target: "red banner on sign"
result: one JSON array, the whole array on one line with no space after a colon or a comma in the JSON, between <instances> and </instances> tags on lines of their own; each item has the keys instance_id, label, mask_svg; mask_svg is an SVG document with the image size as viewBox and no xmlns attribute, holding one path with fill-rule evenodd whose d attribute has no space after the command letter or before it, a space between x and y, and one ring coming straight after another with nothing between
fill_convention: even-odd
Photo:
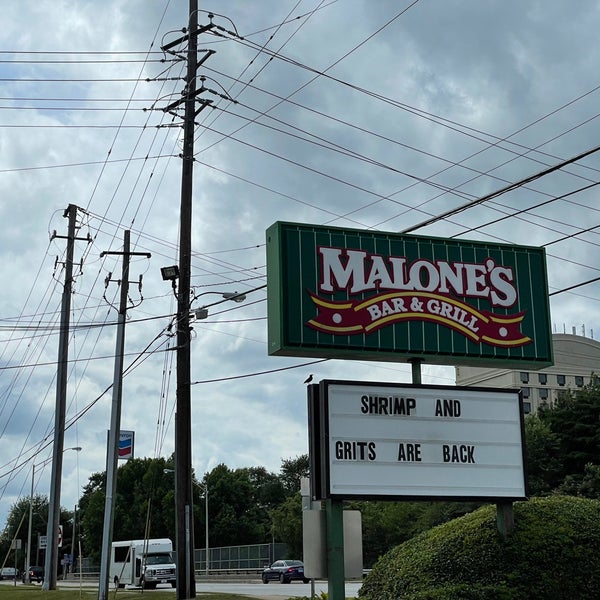
<instances>
[{"instance_id":1,"label":"red banner on sign","mask_svg":"<svg viewBox=\"0 0 600 600\"><path fill-rule=\"evenodd\" d=\"M501 315L486 311L480 311L465 303L448 296L426 292L402 292L382 293L367 299L342 301L338 302L326 300L310 292L309 293L318 310L317 316L307 322L308 326L316 330L335 335L343 335L368 334L394 323L402 321L429 321L444 325L462 334L476 343L484 342L491 345L503 347L516 347L531 343L531 338L520 332L520 325L525 315L524 311L510 315Z\"/></svg>"}]
</instances>

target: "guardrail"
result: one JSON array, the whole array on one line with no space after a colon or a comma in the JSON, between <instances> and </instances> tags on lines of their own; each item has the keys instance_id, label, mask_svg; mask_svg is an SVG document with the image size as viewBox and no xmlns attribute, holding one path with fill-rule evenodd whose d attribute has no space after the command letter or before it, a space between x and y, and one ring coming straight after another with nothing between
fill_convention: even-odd
<instances>
[{"instance_id":1,"label":"guardrail","mask_svg":"<svg viewBox=\"0 0 600 600\"><path fill-rule=\"evenodd\" d=\"M59 575L58 579L68 581L80 580L99 579L100 575L100 572L92 571L83 572L82 573L76 572L70 572L67 576L63 578L62 574Z\"/></svg>"}]
</instances>

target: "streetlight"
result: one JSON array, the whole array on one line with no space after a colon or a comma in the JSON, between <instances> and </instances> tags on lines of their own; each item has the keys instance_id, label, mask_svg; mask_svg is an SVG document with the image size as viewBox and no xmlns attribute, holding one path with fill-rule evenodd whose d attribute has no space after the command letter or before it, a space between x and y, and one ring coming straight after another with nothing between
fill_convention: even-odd
<instances>
[{"instance_id":1,"label":"streetlight","mask_svg":"<svg viewBox=\"0 0 600 600\"><path fill-rule=\"evenodd\" d=\"M37 464L32 464L32 474L31 487L29 513L28 536L26 554L26 568L25 581L28 585L30 582L30 566L31 553L30 553L32 533L33 504L34 490L34 479L36 466L40 467L45 465L52 460L53 456ZM63 450L63 453L69 450L73 450L77 452L81 451L82 447L71 447ZM47 539L46 544L52 543Z\"/></svg>"},{"instance_id":2,"label":"streetlight","mask_svg":"<svg viewBox=\"0 0 600 600\"><path fill-rule=\"evenodd\" d=\"M205 572L206 576L210 575L209 574L209 535L208 512L209 492L207 484L201 484L197 482L194 482L202 489L204 490L205 498L205 547L206 551Z\"/></svg>"},{"instance_id":3,"label":"streetlight","mask_svg":"<svg viewBox=\"0 0 600 600\"><path fill-rule=\"evenodd\" d=\"M209 306L213 306L227 300L230 300L239 303L244 302L247 296L243 293L233 292L207 291L193 297L192 302L203 295L212 294L220 295L223 299L212 304L195 309L190 313L190 317L198 319L204 319L208 317L208 310Z\"/></svg>"},{"instance_id":4,"label":"streetlight","mask_svg":"<svg viewBox=\"0 0 600 600\"><path fill-rule=\"evenodd\" d=\"M82 575L82 567L80 559L81 557L81 542L77 533L77 513L78 507L77 503L74 507L73 519L72 554L72 565L73 573L76 574L75 567L75 563L79 564L79 570L80 582Z\"/></svg>"},{"instance_id":5,"label":"streetlight","mask_svg":"<svg viewBox=\"0 0 600 600\"><path fill-rule=\"evenodd\" d=\"M203 490L205 495L205 546L206 552L205 569L205 573L207 577L209 574L209 532L208 509L208 503L209 497L208 486L193 480L194 485L195 484ZM175 473L174 469L164 468L162 473Z\"/></svg>"}]
</instances>

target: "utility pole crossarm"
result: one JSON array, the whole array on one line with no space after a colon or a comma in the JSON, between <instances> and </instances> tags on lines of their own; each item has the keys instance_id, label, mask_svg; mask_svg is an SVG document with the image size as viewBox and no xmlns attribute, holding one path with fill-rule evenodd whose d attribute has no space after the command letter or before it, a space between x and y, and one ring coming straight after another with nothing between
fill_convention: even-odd
<instances>
[{"instance_id":1,"label":"utility pole crossarm","mask_svg":"<svg viewBox=\"0 0 600 600\"><path fill-rule=\"evenodd\" d=\"M183 36L174 40L163 46L160 47L163 52L167 52L176 46L188 40L195 40L196 45L197 43L197 36L201 34L215 27L215 26L212 22L205 26L198 28L197 23L197 10L195 17L191 14L190 12L190 19L195 18L196 23L196 28L190 33L192 34L187 33ZM190 51L188 47L188 57ZM216 51L210 50L209 52L214 52ZM190 25L190 31L191 29L191 23ZM195 51L197 52L197 46Z\"/></svg>"},{"instance_id":2,"label":"utility pole crossarm","mask_svg":"<svg viewBox=\"0 0 600 600\"><path fill-rule=\"evenodd\" d=\"M100 257L102 258L107 255L124 255L125 253L126 252L112 251L105 251L101 252ZM128 256L143 256L147 258L151 258L151 253L143 252L130 252L129 251Z\"/></svg>"}]
</instances>

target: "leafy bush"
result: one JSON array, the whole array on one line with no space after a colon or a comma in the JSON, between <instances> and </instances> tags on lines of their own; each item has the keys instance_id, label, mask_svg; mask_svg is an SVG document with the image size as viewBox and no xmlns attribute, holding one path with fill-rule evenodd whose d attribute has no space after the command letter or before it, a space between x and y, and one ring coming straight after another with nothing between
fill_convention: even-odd
<instances>
[{"instance_id":1,"label":"leafy bush","mask_svg":"<svg viewBox=\"0 0 600 600\"><path fill-rule=\"evenodd\" d=\"M404 596L405 600L512 600L514 597L506 587L501 585L481 585L477 584L469 585L460 584L456 585L448 585L438 586L433 589L417 592Z\"/></svg>"},{"instance_id":2,"label":"leafy bush","mask_svg":"<svg viewBox=\"0 0 600 600\"><path fill-rule=\"evenodd\" d=\"M515 530L508 540L503 540L497 530L495 506L487 506L453 521L443 524L408 541L390 551L377 562L359 592L359 599L368 600L589 600L600 598L600 501L563 496L554 496L514 504Z\"/></svg>"}]
</instances>

